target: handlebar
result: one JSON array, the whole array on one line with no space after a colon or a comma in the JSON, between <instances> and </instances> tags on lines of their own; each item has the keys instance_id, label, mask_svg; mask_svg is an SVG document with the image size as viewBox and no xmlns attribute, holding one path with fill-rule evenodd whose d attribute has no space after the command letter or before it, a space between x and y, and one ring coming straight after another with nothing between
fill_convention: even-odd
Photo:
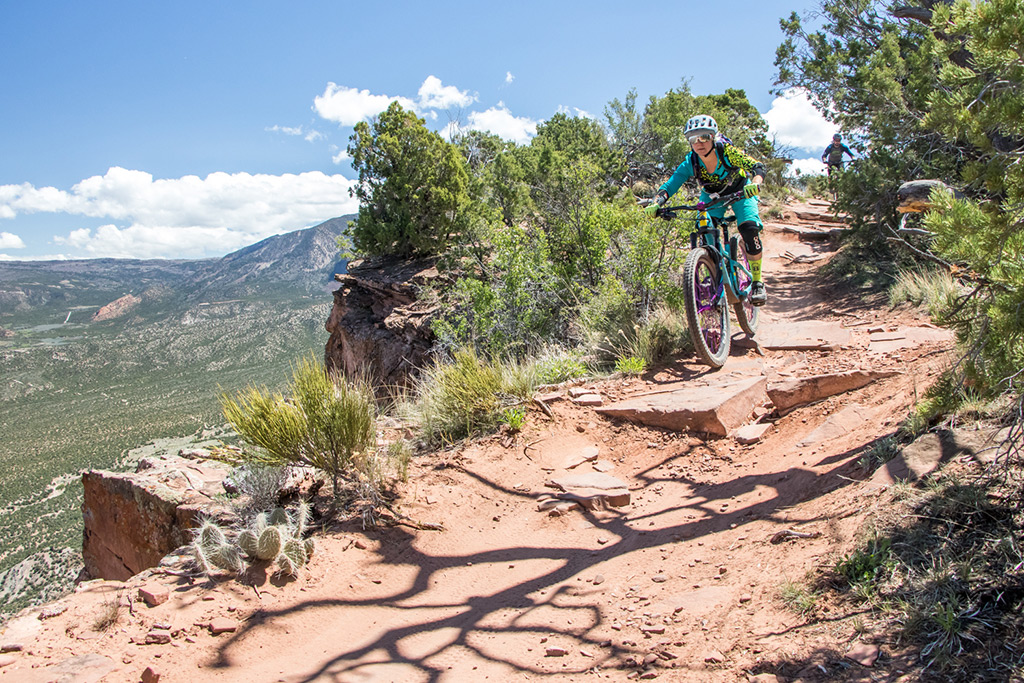
<instances>
[{"instance_id":1,"label":"handlebar","mask_svg":"<svg viewBox=\"0 0 1024 683\"><path fill-rule=\"evenodd\" d=\"M727 206L743 198L744 194L743 189L737 192L717 197L710 202L699 202L693 205L682 205L667 207L660 207L654 215L658 217L669 218L675 218L675 212L680 210L695 211L703 211L716 206L721 205ZM647 200L648 206L651 200Z\"/></svg>"}]
</instances>

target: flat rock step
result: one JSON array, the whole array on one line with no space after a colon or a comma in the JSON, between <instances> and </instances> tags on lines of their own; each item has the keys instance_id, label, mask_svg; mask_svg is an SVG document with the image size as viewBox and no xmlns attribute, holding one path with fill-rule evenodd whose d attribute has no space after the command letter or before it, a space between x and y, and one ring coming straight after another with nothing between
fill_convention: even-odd
<instances>
[{"instance_id":1,"label":"flat rock step","mask_svg":"<svg viewBox=\"0 0 1024 683\"><path fill-rule=\"evenodd\" d=\"M762 349L775 350L819 350L839 347L852 343L852 332L842 327L838 322L818 321L804 321L802 322L764 322L755 339L737 338L732 342L742 347L753 347L758 344Z\"/></svg>"},{"instance_id":2,"label":"flat rock step","mask_svg":"<svg viewBox=\"0 0 1024 683\"><path fill-rule=\"evenodd\" d=\"M724 436L748 422L754 408L764 404L767 399L765 377L726 376L722 381L704 386L683 386L677 389L640 395L614 404L597 408L599 413L651 426L665 428L680 432L692 431Z\"/></svg>"},{"instance_id":3,"label":"flat rock step","mask_svg":"<svg viewBox=\"0 0 1024 683\"><path fill-rule=\"evenodd\" d=\"M804 377L797 377L770 383L767 388L768 395L775 407L781 411L786 411L795 407L815 402L831 396L861 388L877 380L899 374L895 371L850 370L845 372L833 373Z\"/></svg>"},{"instance_id":4,"label":"flat rock step","mask_svg":"<svg viewBox=\"0 0 1024 683\"><path fill-rule=\"evenodd\" d=\"M764 226L795 234L803 241L827 240L839 237L845 230L845 228L833 227L828 229L806 226L800 226L788 224L770 222L766 222Z\"/></svg>"}]
</instances>

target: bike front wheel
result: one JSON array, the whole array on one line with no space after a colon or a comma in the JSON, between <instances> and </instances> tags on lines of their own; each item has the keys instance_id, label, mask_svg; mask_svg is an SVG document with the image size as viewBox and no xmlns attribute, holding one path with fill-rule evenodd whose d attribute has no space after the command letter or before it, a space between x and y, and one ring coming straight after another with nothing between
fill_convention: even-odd
<instances>
[{"instance_id":1,"label":"bike front wheel","mask_svg":"<svg viewBox=\"0 0 1024 683\"><path fill-rule=\"evenodd\" d=\"M735 271L736 293L740 296L740 300L733 304L733 309L740 327L748 336L753 337L758 329L760 308L750 302L750 291L752 284L749 261L743 239L733 236L731 240L731 247L733 259L738 265ZM746 295L739 294L746 291Z\"/></svg>"},{"instance_id":2,"label":"bike front wheel","mask_svg":"<svg viewBox=\"0 0 1024 683\"><path fill-rule=\"evenodd\" d=\"M699 247L690 251L684 266L683 283L687 322L696 352L701 361L713 368L719 368L723 366L729 354L731 341L728 308L717 261L707 249Z\"/></svg>"}]
</instances>

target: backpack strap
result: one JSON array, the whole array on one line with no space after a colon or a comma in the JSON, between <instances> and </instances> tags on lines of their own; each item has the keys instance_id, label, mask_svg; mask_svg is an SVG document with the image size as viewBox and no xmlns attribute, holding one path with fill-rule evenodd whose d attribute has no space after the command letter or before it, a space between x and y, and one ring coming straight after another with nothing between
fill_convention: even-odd
<instances>
[{"instance_id":1,"label":"backpack strap","mask_svg":"<svg viewBox=\"0 0 1024 683\"><path fill-rule=\"evenodd\" d=\"M718 156L719 162L727 169L727 174L724 179L727 187L736 181L734 177L739 168L728 161L725 152L725 141L716 139L714 146ZM697 180L698 184L703 187L700 177L700 163L699 155L691 153L691 160L693 175Z\"/></svg>"}]
</instances>

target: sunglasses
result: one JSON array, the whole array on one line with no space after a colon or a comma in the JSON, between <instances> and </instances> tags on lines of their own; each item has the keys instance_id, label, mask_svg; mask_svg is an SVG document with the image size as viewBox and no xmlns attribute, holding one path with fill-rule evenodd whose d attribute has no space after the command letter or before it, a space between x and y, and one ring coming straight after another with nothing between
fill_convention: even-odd
<instances>
[{"instance_id":1,"label":"sunglasses","mask_svg":"<svg viewBox=\"0 0 1024 683\"><path fill-rule=\"evenodd\" d=\"M713 135L709 134L701 134L697 135L692 135L687 138L690 144L692 145L699 142L711 142L713 139Z\"/></svg>"}]
</instances>

